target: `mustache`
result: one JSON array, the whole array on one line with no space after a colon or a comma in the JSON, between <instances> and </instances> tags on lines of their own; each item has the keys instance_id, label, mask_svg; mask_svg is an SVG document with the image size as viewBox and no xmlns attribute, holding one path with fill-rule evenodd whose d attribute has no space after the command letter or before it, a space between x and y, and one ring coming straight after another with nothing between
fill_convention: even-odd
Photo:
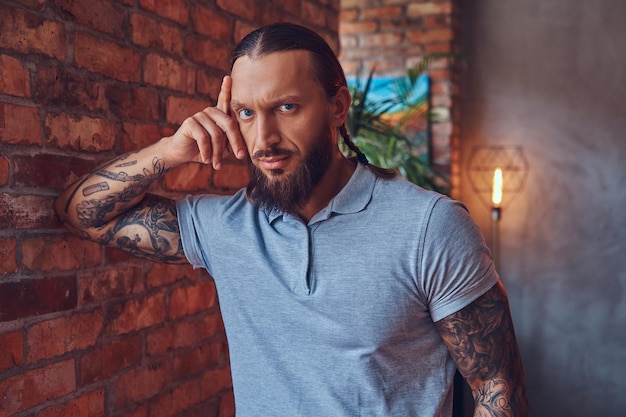
<instances>
[{"instance_id":1,"label":"mustache","mask_svg":"<svg viewBox=\"0 0 626 417\"><path fill-rule=\"evenodd\" d=\"M256 159L272 157L279 156L289 156L294 155L292 151L280 148L269 148L271 149L263 150L259 150L255 152L252 156L252 159Z\"/></svg>"}]
</instances>

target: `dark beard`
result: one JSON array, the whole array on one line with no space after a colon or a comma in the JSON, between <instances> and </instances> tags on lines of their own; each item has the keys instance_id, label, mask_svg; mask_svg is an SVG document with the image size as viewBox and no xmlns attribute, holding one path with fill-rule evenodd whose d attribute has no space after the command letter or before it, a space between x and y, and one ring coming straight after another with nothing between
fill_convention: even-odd
<instances>
[{"instance_id":1,"label":"dark beard","mask_svg":"<svg viewBox=\"0 0 626 417\"><path fill-rule=\"evenodd\" d=\"M280 170L270 172L270 176L266 175L249 160L250 181L247 187L247 197L251 203L267 210L287 213L295 215L299 209L302 209L330 166L332 158L332 137L328 133L319 135L312 148L302 164L291 174L285 174ZM263 156L268 156L290 154L290 152L277 148L273 148L267 151L263 152Z\"/></svg>"}]
</instances>

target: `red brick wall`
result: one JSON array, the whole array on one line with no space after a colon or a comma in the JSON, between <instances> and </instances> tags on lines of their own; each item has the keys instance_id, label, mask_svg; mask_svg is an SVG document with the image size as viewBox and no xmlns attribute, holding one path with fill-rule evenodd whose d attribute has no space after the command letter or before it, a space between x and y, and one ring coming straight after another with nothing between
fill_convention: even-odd
<instances>
[{"instance_id":1,"label":"red brick wall","mask_svg":"<svg viewBox=\"0 0 626 417\"><path fill-rule=\"evenodd\" d=\"M455 25L457 16L455 2L448 0L392 0L342 0L340 18L340 40L342 47L340 58L346 73L355 75L360 66L366 69L376 66L377 75L401 76L406 74L407 69L417 64L424 54L443 53L451 53L457 50L456 46ZM430 149L431 162L443 172L450 173L452 156L451 145L453 136L452 113L456 86L453 71L453 59L441 59L434 64L429 72L431 80L431 104L439 116L436 122L432 123L430 134L431 138Z\"/></svg>"},{"instance_id":2,"label":"red brick wall","mask_svg":"<svg viewBox=\"0 0 626 417\"><path fill-rule=\"evenodd\" d=\"M184 266L167 266L141 261L67 234L52 211L52 202L60 190L85 172L118 154L142 147L174 131L183 118L214 102L222 75L228 70L230 52L241 36L260 24L283 20L306 24L321 32L337 50L338 0L239 1L143 0L87 1L57 0L25 0L0 2L0 417L82 417L231 416L234 412L227 347L212 280L203 272ZM246 169L233 159L218 174L206 166L191 164L169 173L155 191L173 196L198 191L229 193L247 183Z\"/></svg>"}]
</instances>

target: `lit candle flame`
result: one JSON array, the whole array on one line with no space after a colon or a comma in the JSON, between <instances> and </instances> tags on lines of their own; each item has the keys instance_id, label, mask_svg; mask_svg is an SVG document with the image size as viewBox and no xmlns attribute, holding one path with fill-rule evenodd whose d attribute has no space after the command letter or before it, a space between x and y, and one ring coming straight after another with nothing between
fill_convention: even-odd
<instances>
[{"instance_id":1,"label":"lit candle flame","mask_svg":"<svg viewBox=\"0 0 626 417\"><path fill-rule=\"evenodd\" d=\"M503 182L502 171L500 168L496 168L494 172L492 184L492 202L495 207L499 207L502 202L503 190Z\"/></svg>"}]
</instances>

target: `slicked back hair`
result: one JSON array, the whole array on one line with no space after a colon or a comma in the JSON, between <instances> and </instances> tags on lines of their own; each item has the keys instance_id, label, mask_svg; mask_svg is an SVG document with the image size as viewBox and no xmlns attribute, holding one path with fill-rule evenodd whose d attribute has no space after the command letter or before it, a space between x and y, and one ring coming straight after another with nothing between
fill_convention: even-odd
<instances>
[{"instance_id":1,"label":"slicked back hair","mask_svg":"<svg viewBox=\"0 0 626 417\"><path fill-rule=\"evenodd\" d=\"M264 26L250 33L244 37L234 50L231 64L231 68L239 57L247 56L253 60L272 53L294 50L305 50L311 52L312 75L324 89L328 98L334 97L342 87L347 87L345 74L333 50L323 38L315 32L303 26L290 23L277 23ZM355 153L359 162L370 167L374 173L383 178L392 178L396 176L395 171L374 166L369 163L362 151L352 142L344 122L339 131L347 147Z\"/></svg>"}]
</instances>

